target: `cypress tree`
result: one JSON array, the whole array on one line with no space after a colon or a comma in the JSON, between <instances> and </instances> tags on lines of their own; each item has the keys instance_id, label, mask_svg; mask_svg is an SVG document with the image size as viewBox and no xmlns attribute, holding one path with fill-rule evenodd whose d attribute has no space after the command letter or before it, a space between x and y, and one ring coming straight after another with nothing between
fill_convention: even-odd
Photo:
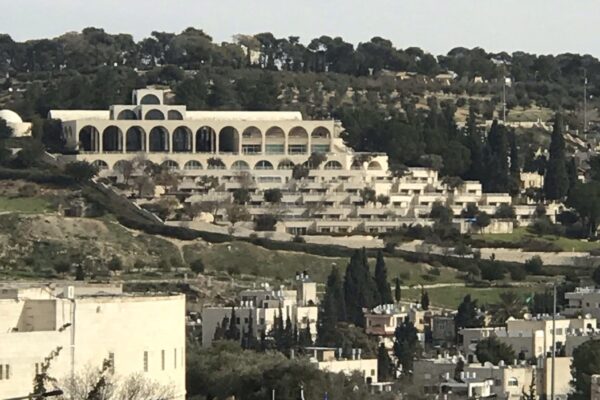
<instances>
[{"instance_id":1,"label":"cypress tree","mask_svg":"<svg viewBox=\"0 0 600 400\"><path fill-rule=\"evenodd\" d=\"M509 168L510 174L510 179L509 190L512 195L516 195L519 194L520 188L520 171L519 156L518 147L516 141L516 135L513 129L509 134L510 152L510 164Z\"/></svg>"},{"instance_id":2,"label":"cypress tree","mask_svg":"<svg viewBox=\"0 0 600 400\"><path fill-rule=\"evenodd\" d=\"M235 307L231 307L231 315L229 323L229 326L225 334L225 339L230 340L240 340L240 333L238 328L237 327L236 322L236 318Z\"/></svg>"},{"instance_id":3,"label":"cypress tree","mask_svg":"<svg viewBox=\"0 0 600 400\"><path fill-rule=\"evenodd\" d=\"M383 256L383 252L380 250L377 255L377 258L375 268L375 280L379 296L379 304L389 304L393 303L392 295L390 286L388 281L387 272L385 261Z\"/></svg>"},{"instance_id":4,"label":"cypress tree","mask_svg":"<svg viewBox=\"0 0 600 400\"><path fill-rule=\"evenodd\" d=\"M395 278L395 284L394 297L396 302L399 302L401 299L401 282L399 278L397 278L399 277Z\"/></svg>"},{"instance_id":5,"label":"cypress tree","mask_svg":"<svg viewBox=\"0 0 600 400\"><path fill-rule=\"evenodd\" d=\"M366 248L363 247L361 251L361 259L362 263L364 280L362 282L362 307L371 308L376 307L379 303L380 297L378 291L377 283L375 281L374 277L371 273L370 266L368 260Z\"/></svg>"},{"instance_id":6,"label":"cypress tree","mask_svg":"<svg viewBox=\"0 0 600 400\"><path fill-rule=\"evenodd\" d=\"M429 308L430 301L429 300L428 292L426 291L422 291L421 296L421 305L423 310L428 310Z\"/></svg>"},{"instance_id":7,"label":"cypress tree","mask_svg":"<svg viewBox=\"0 0 600 400\"><path fill-rule=\"evenodd\" d=\"M563 125L562 114L556 113L549 151L549 158L547 163L546 172L544 179L544 193L547 200L560 200L566 196L569 188L569 179L567 169L565 151L565 144L563 134Z\"/></svg>"},{"instance_id":8,"label":"cypress tree","mask_svg":"<svg viewBox=\"0 0 600 400\"><path fill-rule=\"evenodd\" d=\"M475 180L482 181L484 168L483 147L482 137L478 130L476 123L476 115L473 106L470 106L466 124L466 134L464 140L465 146L469 149L471 156L471 163L468 171L464 174L463 178L470 180Z\"/></svg>"},{"instance_id":9,"label":"cypress tree","mask_svg":"<svg viewBox=\"0 0 600 400\"><path fill-rule=\"evenodd\" d=\"M488 134L484 156L487 161L485 164L486 175L482 182L486 191L495 192L504 192L508 191L509 183L509 148L505 125L499 125L498 120L494 120Z\"/></svg>"},{"instance_id":10,"label":"cypress tree","mask_svg":"<svg viewBox=\"0 0 600 400\"><path fill-rule=\"evenodd\" d=\"M344 279L344 293L347 317L347 321L351 322L362 327L363 322L361 294L363 283L361 282L364 277L360 251L356 250L353 254L347 267Z\"/></svg>"},{"instance_id":11,"label":"cypress tree","mask_svg":"<svg viewBox=\"0 0 600 400\"><path fill-rule=\"evenodd\" d=\"M378 381L381 382L388 381L392 376L392 361L388 353L388 352L383 343L381 343L378 349L377 357L378 369Z\"/></svg>"},{"instance_id":12,"label":"cypress tree","mask_svg":"<svg viewBox=\"0 0 600 400\"><path fill-rule=\"evenodd\" d=\"M337 266L333 266L327 280L326 289L319 311L319 323L317 327L317 335L320 345L326 346L335 345L337 323L340 321L345 321L347 317L343 282Z\"/></svg>"}]
</instances>

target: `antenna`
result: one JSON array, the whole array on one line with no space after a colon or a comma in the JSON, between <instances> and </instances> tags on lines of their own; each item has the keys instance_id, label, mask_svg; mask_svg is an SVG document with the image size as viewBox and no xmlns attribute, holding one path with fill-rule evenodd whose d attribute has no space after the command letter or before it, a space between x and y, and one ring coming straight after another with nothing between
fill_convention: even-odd
<instances>
[{"instance_id":1,"label":"antenna","mask_svg":"<svg viewBox=\"0 0 600 400\"><path fill-rule=\"evenodd\" d=\"M587 131L587 86L588 82L587 77L587 72L585 68L584 69L584 84L583 93L584 99L583 106L583 132L586 133Z\"/></svg>"}]
</instances>

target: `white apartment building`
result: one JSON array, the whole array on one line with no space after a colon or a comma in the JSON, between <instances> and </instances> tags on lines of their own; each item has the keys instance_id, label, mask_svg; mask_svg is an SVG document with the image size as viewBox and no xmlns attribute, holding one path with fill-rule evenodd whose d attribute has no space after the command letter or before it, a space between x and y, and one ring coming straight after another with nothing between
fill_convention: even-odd
<instances>
[{"instance_id":1,"label":"white apartment building","mask_svg":"<svg viewBox=\"0 0 600 400\"><path fill-rule=\"evenodd\" d=\"M250 323L252 323L252 330L258 340L262 333L268 334L273 328L277 318L281 316L284 324L288 317L292 323L298 330L309 329L314 342L316 337L318 313L318 303L316 282L312 282L306 274L298 274L295 284L295 290L286 290L282 287L275 289L264 283L261 288L241 291L239 295L240 300L235 307L220 307L207 306L202 309L201 317L202 321L202 346L207 347L211 346L218 327L229 326L233 308L236 319L235 323L240 332L248 332Z\"/></svg>"},{"instance_id":2,"label":"white apartment building","mask_svg":"<svg viewBox=\"0 0 600 400\"><path fill-rule=\"evenodd\" d=\"M177 172L181 178L176 194L186 196L189 203L231 199L234 191L241 188L248 189L252 195L247 207L251 217L273 212L263 197L264 190L278 188L284 193L281 205L285 210L281 215L285 230L290 234L363 232L382 233L417 222L424 224L432 205L438 201L450 206L456 215L471 202L492 216L500 205L512 205L511 197L506 193L482 193L480 182L466 182L457 188L450 188L439 179L436 171L426 168L411 168L401 177L397 177L389 170L387 154L381 153L358 153L346 146L341 136L343 128L337 120L305 120L299 112L192 111L181 105L169 105L166 101L168 91L148 88L133 91L132 105L113 105L107 110L50 110L49 117L61 120L66 144L76 154L61 156L62 161L85 160L99 167L101 177L120 179L119 165L122 161L143 158ZM520 224L526 225L535 210L535 205L518 206L517 217ZM366 188L388 198L387 204L375 201L366 201L360 193ZM299 164L309 169L308 176L293 180L292 169ZM312 165L308 157L313 153L321 153L327 158L319 165ZM513 229L505 222L487 229L505 233ZM212 217L218 220L227 220L227 211L221 210ZM217 185L206 185L205 177L216 178Z\"/></svg>"},{"instance_id":3,"label":"white apartment building","mask_svg":"<svg viewBox=\"0 0 600 400\"><path fill-rule=\"evenodd\" d=\"M565 293L565 299L569 301L563 312L566 315L572 316L583 315L591 315L593 318L600 319L600 290L593 287L579 287L573 292L569 292Z\"/></svg>"},{"instance_id":4,"label":"white apartment building","mask_svg":"<svg viewBox=\"0 0 600 400\"><path fill-rule=\"evenodd\" d=\"M346 375L351 375L356 372L360 373L364 378L366 383L371 385L378 383L378 365L377 358L367 359L363 359L361 353L361 349L353 349L350 358L342 357L342 350L333 348L323 347L310 347L306 349L310 357L310 361L315 364L321 370L333 373L343 373Z\"/></svg>"},{"instance_id":5,"label":"white apartment building","mask_svg":"<svg viewBox=\"0 0 600 400\"><path fill-rule=\"evenodd\" d=\"M522 319L508 319L505 327L471 328L460 329L459 333L462 337L462 345L461 349L469 361L476 361L475 352L477 344L482 340L490 337L494 337L512 347L516 354L523 353L527 359L543 356L552 351L552 318L548 315L540 315L536 316L527 315ZM558 352L564 347L565 355L570 356L574 348L585 341L599 336L600 332L596 330L596 319L589 316L570 318L563 316L557 316L555 324L556 328L555 338Z\"/></svg>"},{"instance_id":6,"label":"white apartment building","mask_svg":"<svg viewBox=\"0 0 600 400\"><path fill-rule=\"evenodd\" d=\"M2 374L0 381L0 395L7 398L29 395L33 389L33 379L40 370L42 363L54 350L59 353L50 363L49 376L56 379L58 388L65 390L71 378L81 377L93 370L100 370L105 360L111 361L110 374L118 383L134 376L167 389L172 399L181 400L185 399L185 295L132 295L123 293L120 286L108 285L83 285L69 286L0 284L0 363Z\"/></svg>"}]
</instances>

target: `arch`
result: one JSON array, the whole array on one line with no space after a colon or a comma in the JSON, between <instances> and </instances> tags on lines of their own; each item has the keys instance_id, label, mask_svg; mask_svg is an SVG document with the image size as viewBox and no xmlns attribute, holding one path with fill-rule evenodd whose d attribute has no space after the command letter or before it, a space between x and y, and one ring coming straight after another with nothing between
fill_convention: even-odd
<instances>
[{"instance_id":1,"label":"arch","mask_svg":"<svg viewBox=\"0 0 600 400\"><path fill-rule=\"evenodd\" d=\"M107 170L109 167L107 163L105 161L101 160L96 160L92 162L93 167L94 166L100 170Z\"/></svg>"},{"instance_id":2,"label":"arch","mask_svg":"<svg viewBox=\"0 0 600 400\"><path fill-rule=\"evenodd\" d=\"M142 127L136 126L132 126L126 131L126 135L125 144L126 152L137 152L146 150L146 133Z\"/></svg>"},{"instance_id":3,"label":"arch","mask_svg":"<svg viewBox=\"0 0 600 400\"><path fill-rule=\"evenodd\" d=\"M273 169L273 165L269 161L265 160L261 160L257 162L254 167L255 170L271 170Z\"/></svg>"},{"instance_id":4,"label":"arch","mask_svg":"<svg viewBox=\"0 0 600 400\"><path fill-rule=\"evenodd\" d=\"M173 148L173 152L191 152L192 148L192 133L190 129L184 126L180 126L175 129L173 133L172 144Z\"/></svg>"},{"instance_id":5,"label":"arch","mask_svg":"<svg viewBox=\"0 0 600 400\"><path fill-rule=\"evenodd\" d=\"M96 152L99 151L100 139L100 135L98 129L91 125L87 125L80 130L78 134L78 146L79 150Z\"/></svg>"},{"instance_id":6,"label":"arch","mask_svg":"<svg viewBox=\"0 0 600 400\"><path fill-rule=\"evenodd\" d=\"M306 154L308 151L308 147L309 139L308 132L302 127L298 126L293 128L289 131L288 138L288 154L292 155L297 154Z\"/></svg>"},{"instance_id":7,"label":"arch","mask_svg":"<svg viewBox=\"0 0 600 400\"><path fill-rule=\"evenodd\" d=\"M216 150L216 133L214 129L208 126L202 126L196 131L195 144L195 152L203 152L214 153Z\"/></svg>"},{"instance_id":8,"label":"arch","mask_svg":"<svg viewBox=\"0 0 600 400\"><path fill-rule=\"evenodd\" d=\"M177 110L169 110L167 114L167 119L170 120L183 120L183 115Z\"/></svg>"},{"instance_id":9,"label":"arch","mask_svg":"<svg viewBox=\"0 0 600 400\"><path fill-rule=\"evenodd\" d=\"M161 163L161 167L165 167L169 170L175 170L179 169L179 164L175 161L168 159Z\"/></svg>"},{"instance_id":10,"label":"arch","mask_svg":"<svg viewBox=\"0 0 600 400\"><path fill-rule=\"evenodd\" d=\"M363 169L363 164L362 162L358 160L354 160L351 166L351 169L354 170L359 170Z\"/></svg>"},{"instance_id":11,"label":"arch","mask_svg":"<svg viewBox=\"0 0 600 400\"><path fill-rule=\"evenodd\" d=\"M232 164L230 169L235 170L249 170L250 168L250 167L247 162L246 162L242 160L237 160Z\"/></svg>"},{"instance_id":12,"label":"arch","mask_svg":"<svg viewBox=\"0 0 600 400\"><path fill-rule=\"evenodd\" d=\"M152 94L145 94L140 100L140 104L153 105L157 105L161 104L160 100L156 95Z\"/></svg>"},{"instance_id":13,"label":"arch","mask_svg":"<svg viewBox=\"0 0 600 400\"><path fill-rule=\"evenodd\" d=\"M150 152L169 152L169 141L168 136L169 134L165 127L160 126L152 128L149 134L148 147Z\"/></svg>"},{"instance_id":14,"label":"arch","mask_svg":"<svg viewBox=\"0 0 600 400\"><path fill-rule=\"evenodd\" d=\"M273 126L266 131L266 138L269 139L279 139L284 140L285 138L285 133L282 128L281 128L277 126Z\"/></svg>"},{"instance_id":15,"label":"arch","mask_svg":"<svg viewBox=\"0 0 600 400\"><path fill-rule=\"evenodd\" d=\"M112 169L114 170L112 171L122 171L125 170L121 168L121 165L124 163L126 163L126 160L119 160L115 162Z\"/></svg>"},{"instance_id":16,"label":"arch","mask_svg":"<svg viewBox=\"0 0 600 400\"><path fill-rule=\"evenodd\" d=\"M368 165L367 169L370 170L382 170L381 164L379 162L375 161L371 161Z\"/></svg>"},{"instance_id":17,"label":"arch","mask_svg":"<svg viewBox=\"0 0 600 400\"><path fill-rule=\"evenodd\" d=\"M250 127L245 128L242 134L242 138L244 139L248 139L252 138L257 139L262 139L262 132L258 128L254 126L250 126Z\"/></svg>"},{"instance_id":18,"label":"arch","mask_svg":"<svg viewBox=\"0 0 600 400\"><path fill-rule=\"evenodd\" d=\"M198 161L194 160L190 160L184 164L184 169L187 170L199 170L203 169L202 164Z\"/></svg>"},{"instance_id":19,"label":"arch","mask_svg":"<svg viewBox=\"0 0 600 400\"><path fill-rule=\"evenodd\" d=\"M119 112L119 114L117 116L117 120L137 120L137 114L132 110L127 109Z\"/></svg>"},{"instance_id":20,"label":"arch","mask_svg":"<svg viewBox=\"0 0 600 400\"><path fill-rule=\"evenodd\" d=\"M308 139L308 132L302 127L298 126L293 128L289 131L288 138L293 139L291 138L298 139Z\"/></svg>"},{"instance_id":21,"label":"arch","mask_svg":"<svg viewBox=\"0 0 600 400\"><path fill-rule=\"evenodd\" d=\"M327 128L320 126L313 130L311 134L311 138L316 139L330 139L331 137L330 131Z\"/></svg>"},{"instance_id":22,"label":"arch","mask_svg":"<svg viewBox=\"0 0 600 400\"><path fill-rule=\"evenodd\" d=\"M289 170L293 169L295 165L291 160L287 159L280 161L277 168L279 170Z\"/></svg>"},{"instance_id":23,"label":"arch","mask_svg":"<svg viewBox=\"0 0 600 400\"><path fill-rule=\"evenodd\" d=\"M251 126L244 129L242 133L242 154L262 154L263 145L263 137L262 133L256 126Z\"/></svg>"},{"instance_id":24,"label":"arch","mask_svg":"<svg viewBox=\"0 0 600 400\"><path fill-rule=\"evenodd\" d=\"M219 152L230 153L238 154L239 150L239 135L238 130L231 126L227 126L222 129L219 133Z\"/></svg>"},{"instance_id":25,"label":"arch","mask_svg":"<svg viewBox=\"0 0 600 400\"><path fill-rule=\"evenodd\" d=\"M165 118L164 113L161 111L157 109L152 109L148 111L147 111L144 118L146 120L164 120Z\"/></svg>"},{"instance_id":26,"label":"arch","mask_svg":"<svg viewBox=\"0 0 600 400\"><path fill-rule=\"evenodd\" d=\"M104 152L113 152L122 151L123 147L123 138L122 131L116 126L112 125L105 128L102 134L102 144Z\"/></svg>"},{"instance_id":27,"label":"arch","mask_svg":"<svg viewBox=\"0 0 600 400\"><path fill-rule=\"evenodd\" d=\"M325 170L341 170L342 168L342 164L337 161L333 160L327 162L324 167Z\"/></svg>"}]
</instances>

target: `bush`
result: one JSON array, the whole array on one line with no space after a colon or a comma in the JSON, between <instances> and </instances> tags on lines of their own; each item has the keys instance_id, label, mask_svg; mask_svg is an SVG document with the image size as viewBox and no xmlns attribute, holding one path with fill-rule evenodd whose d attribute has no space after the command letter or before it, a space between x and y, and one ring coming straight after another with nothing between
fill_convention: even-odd
<instances>
[{"instance_id":1,"label":"bush","mask_svg":"<svg viewBox=\"0 0 600 400\"><path fill-rule=\"evenodd\" d=\"M274 215L270 214L259 215L255 220L255 231L275 231L275 227L278 221Z\"/></svg>"},{"instance_id":2,"label":"bush","mask_svg":"<svg viewBox=\"0 0 600 400\"><path fill-rule=\"evenodd\" d=\"M27 183L18 188L18 195L21 197L32 197L37 196L39 192L39 188L37 184L33 183Z\"/></svg>"},{"instance_id":3,"label":"bush","mask_svg":"<svg viewBox=\"0 0 600 400\"><path fill-rule=\"evenodd\" d=\"M123 263L121 259L117 256L113 256L110 261L109 261L107 266L110 271L114 272L123 270Z\"/></svg>"},{"instance_id":4,"label":"bush","mask_svg":"<svg viewBox=\"0 0 600 400\"><path fill-rule=\"evenodd\" d=\"M497 208L495 214L493 215L497 218L504 219L515 219L516 216L514 207L511 206L506 204L502 204Z\"/></svg>"},{"instance_id":5,"label":"bush","mask_svg":"<svg viewBox=\"0 0 600 400\"><path fill-rule=\"evenodd\" d=\"M481 271L481 278L487 280L491 281L498 280L502 280L504 277L506 271L504 267L501 265L493 262L489 263L485 262L479 262L479 268Z\"/></svg>"},{"instance_id":6,"label":"bush","mask_svg":"<svg viewBox=\"0 0 600 400\"><path fill-rule=\"evenodd\" d=\"M550 219L546 216L541 216L543 217L536 218L534 222L528 229L531 232L538 235L563 235L564 231L563 227L557 224L553 224Z\"/></svg>"},{"instance_id":7,"label":"bush","mask_svg":"<svg viewBox=\"0 0 600 400\"><path fill-rule=\"evenodd\" d=\"M525 280L527 275L526 270L522 267L515 267L510 269L510 274L511 280L516 281L521 281Z\"/></svg>"},{"instance_id":8,"label":"bush","mask_svg":"<svg viewBox=\"0 0 600 400\"><path fill-rule=\"evenodd\" d=\"M538 256L535 256L530 259L526 261L524 266L526 271L530 274L533 275L538 275L542 274L543 267L543 263L542 259Z\"/></svg>"},{"instance_id":9,"label":"bush","mask_svg":"<svg viewBox=\"0 0 600 400\"><path fill-rule=\"evenodd\" d=\"M201 259L198 258L198 259L193 260L190 264L190 269L197 274L204 273L205 269L205 267Z\"/></svg>"}]
</instances>

